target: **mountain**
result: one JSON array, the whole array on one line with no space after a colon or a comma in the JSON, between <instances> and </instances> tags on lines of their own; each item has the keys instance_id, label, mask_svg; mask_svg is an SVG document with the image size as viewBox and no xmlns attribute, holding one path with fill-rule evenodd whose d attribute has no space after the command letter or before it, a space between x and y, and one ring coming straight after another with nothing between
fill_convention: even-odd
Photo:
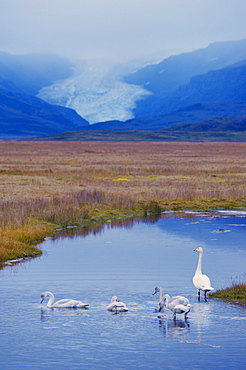
<instances>
[{"instance_id":1,"label":"mountain","mask_svg":"<svg viewBox=\"0 0 246 370\"><path fill-rule=\"evenodd\" d=\"M65 59L57 56L47 55L39 55L35 54L29 55L14 56L7 53L0 52L0 139L13 139L41 135L49 135L59 133L81 127L90 124L80 116L73 110L64 107L51 105L35 96L39 89L54 82L58 79L68 77L72 72L72 64Z\"/></svg>"},{"instance_id":2,"label":"mountain","mask_svg":"<svg viewBox=\"0 0 246 370\"><path fill-rule=\"evenodd\" d=\"M89 123L82 118L73 110L66 108L57 106L53 106L32 95L13 91L5 89L0 89L0 139L18 139L23 137L27 137L57 134L68 130L81 128L81 126L89 125Z\"/></svg>"},{"instance_id":3,"label":"mountain","mask_svg":"<svg viewBox=\"0 0 246 370\"><path fill-rule=\"evenodd\" d=\"M196 122L207 118L220 116L224 117L237 116L241 116L245 114L246 110L246 62L245 60L222 69L207 72L205 74L192 77L189 83L180 87L167 98L166 98L162 104L155 112L155 116L149 117L142 117L136 118L122 122L116 120L92 125L87 128L90 130L133 130L137 129L146 130L156 130L161 128L170 126L176 123Z\"/></svg>"},{"instance_id":4,"label":"mountain","mask_svg":"<svg viewBox=\"0 0 246 370\"><path fill-rule=\"evenodd\" d=\"M172 113L155 117L142 117L129 120L124 122L115 120L114 121L102 122L87 126L85 129L90 131L105 130L123 131L128 130L157 130L163 128L169 127L177 123L190 123L213 117L223 117L240 116L245 115L246 109L246 101L244 102L234 102L211 104L198 103L193 105L181 108Z\"/></svg>"},{"instance_id":5,"label":"mountain","mask_svg":"<svg viewBox=\"0 0 246 370\"><path fill-rule=\"evenodd\" d=\"M0 138L19 138L58 134L65 131L78 130L97 131L106 130L122 132L127 130L156 131L179 123L188 124L215 117L245 116L246 102L246 40L232 42L214 43L203 49L167 58L157 64L152 64L144 68L136 68L133 63L118 66L114 66L98 61L79 61L74 64L64 58L48 55L34 55L15 56L0 52ZM135 111L138 117L133 117ZM130 74L134 67L135 72ZM88 122L95 123L90 126Z\"/></svg>"},{"instance_id":6,"label":"mountain","mask_svg":"<svg viewBox=\"0 0 246 370\"><path fill-rule=\"evenodd\" d=\"M246 115L238 117L220 117L210 118L193 123L184 123L176 124L168 128L157 130L160 132L165 131L172 131L172 132L176 131L191 132L189 131L196 132L203 132L207 131L212 132L226 132L231 131L236 132L234 131L241 132L246 131Z\"/></svg>"},{"instance_id":7,"label":"mountain","mask_svg":"<svg viewBox=\"0 0 246 370\"><path fill-rule=\"evenodd\" d=\"M222 69L238 62L246 59L246 40L238 40L240 41L217 42L212 44L207 47L188 53L184 53L177 55L171 56L156 64L152 64L125 76L124 80L128 83L141 86L150 91L152 94L137 102L137 106L134 110L135 117L156 115L156 111L172 93L182 85L189 83L191 77L204 74L210 71L215 70Z\"/></svg>"},{"instance_id":8,"label":"mountain","mask_svg":"<svg viewBox=\"0 0 246 370\"><path fill-rule=\"evenodd\" d=\"M205 48L188 53L171 56L158 63L154 64L146 59L121 64L116 66L106 61L99 60L77 61L75 65L73 74L41 89L38 96L49 103L65 106L73 109L90 123L94 123L115 120L124 121L138 117L148 117L156 115L156 111L172 93L182 85L187 84L192 76L204 74L212 70L221 69L242 60L246 59L246 40L214 43Z\"/></svg>"},{"instance_id":9,"label":"mountain","mask_svg":"<svg viewBox=\"0 0 246 370\"><path fill-rule=\"evenodd\" d=\"M169 113L177 110L183 107L199 103L214 104L233 102L246 102L246 59L244 61L220 70L210 71L205 74L192 77L189 83L180 87L166 99L164 101L159 107L155 109L155 115L157 116Z\"/></svg>"},{"instance_id":10,"label":"mountain","mask_svg":"<svg viewBox=\"0 0 246 370\"><path fill-rule=\"evenodd\" d=\"M32 94L37 94L39 90L45 86L48 86L58 80L68 78L73 72L73 64L65 58L55 55L37 54L15 55L3 52L0 52L0 87L6 88L10 88L13 90L24 92Z\"/></svg>"},{"instance_id":11,"label":"mountain","mask_svg":"<svg viewBox=\"0 0 246 370\"><path fill-rule=\"evenodd\" d=\"M129 73L129 69L133 68L132 63L128 63L115 66L111 63L99 60L95 60L85 61L76 61L75 70L72 76L57 82L40 90L38 96L44 100L52 104L56 104L68 107L73 109L91 123L93 123L117 119L123 121L134 117L133 111L138 100L152 93L139 86L126 83L123 79L123 74Z\"/></svg>"},{"instance_id":12,"label":"mountain","mask_svg":"<svg viewBox=\"0 0 246 370\"><path fill-rule=\"evenodd\" d=\"M55 140L66 141L144 141L186 141L199 142L204 141L213 142L215 141L246 142L246 116L240 117L232 117L226 118L222 117L212 118L195 123L177 124L171 127L153 131L134 130L122 131L98 130L94 131L86 130L71 132L66 132L59 135L55 135L42 138L36 138L32 140L37 140L51 141Z\"/></svg>"}]
</instances>

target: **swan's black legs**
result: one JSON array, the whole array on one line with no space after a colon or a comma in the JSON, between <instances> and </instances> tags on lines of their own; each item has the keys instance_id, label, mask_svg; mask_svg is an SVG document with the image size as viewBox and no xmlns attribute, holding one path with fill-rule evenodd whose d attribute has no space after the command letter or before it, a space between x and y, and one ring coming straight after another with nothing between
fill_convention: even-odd
<instances>
[{"instance_id":1,"label":"swan's black legs","mask_svg":"<svg viewBox=\"0 0 246 370\"><path fill-rule=\"evenodd\" d=\"M207 291L205 291L204 293L204 297L205 303L207 300L207 294L206 296Z\"/></svg>"},{"instance_id":2,"label":"swan's black legs","mask_svg":"<svg viewBox=\"0 0 246 370\"><path fill-rule=\"evenodd\" d=\"M200 290L198 290L198 301L200 301Z\"/></svg>"},{"instance_id":3,"label":"swan's black legs","mask_svg":"<svg viewBox=\"0 0 246 370\"><path fill-rule=\"evenodd\" d=\"M187 316L190 311L190 308L189 311L185 313L184 317L185 319L186 320L187 320Z\"/></svg>"}]
</instances>

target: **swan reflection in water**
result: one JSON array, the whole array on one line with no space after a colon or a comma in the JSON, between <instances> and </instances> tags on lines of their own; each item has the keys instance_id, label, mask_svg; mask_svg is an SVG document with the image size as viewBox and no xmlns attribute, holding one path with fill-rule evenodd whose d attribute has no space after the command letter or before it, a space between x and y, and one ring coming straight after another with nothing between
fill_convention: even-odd
<instances>
[{"instance_id":1,"label":"swan reflection in water","mask_svg":"<svg viewBox=\"0 0 246 370\"><path fill-rule=\"evenodd\" d=\"M211 324L211 318L213 314L213 303L212 305L207 302L196 302L192 304L193 310L191 319L192 325L192 336L195 332L195 342L198 344L202 344L204 334L209 331ZM170 338L174 338L187 341L189 338L190 328L190 324L189 320L174 319L168 318L163 315L159 315L157 318L160 332L166 337ZM215 302L216 306L219 302Z\"/></svg>"},{"instance_id":2,"label":"swan reflection in water","mask_svg":"<svg viewBox=\"0 0 246 370\"><path fill-rule=\"evenodd\" d=\"M46 323L49 321L50 321L54 314L54 310L45 308L41 308L41 315L40 320L41 318L41 322Z\"/></svg>"},{"instance_id":3,"label":"swan reflection in water","mask_svg":"<svg viewBox=\"0 0 246 370\"><path fill-rule=\"evenodd\" d=\"M83 310L83 312L79 309L69 309L69 310L66 308L48 308L46 305L44 308L40 308L40 314L41 314L40 318L41 322L46 323L50 321L51 322L57 317L61 317L82 316L88 316L87 311L88 310Z\"/></svg>"},{"instance_id":4,"label":"swan reflection in water","mask_svg":"<svg viewBox=\"0 0 246 370\"><path fill-rule=\"evenodd\" d=\"M175 320L171 319L167 320L161 317L158 317L159 330L162 332L165 337L183 339L181 340L187 339L189 333L190 327L188 320L182 321L184 320Z\"/></svg>"},{"instance_id":5,"label":"swan reflection in water","mask_svg":"<svg viewBox=\"0 0 246 370\"><path fill-rule=\"evenodd\" d=\"M193 304L193 312L192 321L196 327L197 337L197 341L198 343L202 342L203 333L209 330L209 328L211 324L211 320L212 310L211 303L203 302L198 302Z\"/></svg>"}]
</instances>

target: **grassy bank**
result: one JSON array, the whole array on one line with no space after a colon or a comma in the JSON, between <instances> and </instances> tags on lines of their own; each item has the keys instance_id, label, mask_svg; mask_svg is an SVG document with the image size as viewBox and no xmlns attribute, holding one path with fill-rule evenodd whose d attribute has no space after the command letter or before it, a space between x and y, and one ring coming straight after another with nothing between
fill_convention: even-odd
<instances>
[{"instance_id":1,"label":"grassy bank","mask_svg":"<svg viewBox=\"0 0 246 370\"><path fill-rule=\"evenodd\" d=\"M82 142L0 142L0 170L1 182L0 205L0 263L7 260L31 256L42 253L35 246L58 227L104 222L110 219L132 215L144 215L148 213L159 213L166 210L192 209L196 210L233 209L246 206L246 191L245 187L246 173L246 143L182 143Z\"/></svg>"},{"instance_id":2,"label":"grassy bank","mask_svg":"<svg viewBox=\"0 0 246 370\"><path fill-rule=\"evenodd\" d=\"M219 290L209 295L209 297L213 298L217 298L222 300L225 301L232 302L237 304L246 305L246 279L244 274L243 277L241 277L235 281L233 281L231 286L221 290Z\"/></svg>"}]
</instances>

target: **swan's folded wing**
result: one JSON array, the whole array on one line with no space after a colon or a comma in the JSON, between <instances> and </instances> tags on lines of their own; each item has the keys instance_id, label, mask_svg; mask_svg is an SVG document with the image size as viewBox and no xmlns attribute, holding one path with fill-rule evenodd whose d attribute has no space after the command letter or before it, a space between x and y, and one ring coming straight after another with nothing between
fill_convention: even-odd
<instances>
[{"instance_id":1,"label":"swan's folded wing","mask_svg":"<svg viewBox=\"0 0 246 370\"><path fill-rule=\"evenodd\" d=\"M111 303L107 306L107 310L110 311L119 311L124 312L128 311L128 309L126 305L122 302L119 302L115 301Z\"/></svg>"},{"instance_id":2,"label":"swan's folded wing","mask_svg":"<svg viewBox=\"0 0 246 370\"><path fill-rule=\"evenodd\" d=\"M78 307L78 304L83 302L81 302L76 300L68 299L64 299L60 300L54 303L53 307Z\"/></svg>"},{"instance_id":3,"label":"swan's folded wing","mask_svg":"<svg viewBox=\"0 0 246 370\"><path fill-rule=\"evenodd\" d=\"M55 304L64 305L65 305L72 302L74 300L68 299L62 299L56 302L55 303Z\"/></svg>"},{"instance_id":4,"label":"swan's folded wing","mask_svg":"<svg viewBox=\"0 0 246 370\"><path fill-rule=\"evenodd\" d=\"M202 274L204 275L196 276L193 278L193 282L195 286L197 289L206 290L213 290L212 286L211 288L211 283L209 278L206 275Z\"/></svg>"},{"instance_id":5,"label":"swan's folded wing","mask_svg":"<svg viewBox=\"0 0 246 370\"><path fill-rule=\"evenodd\" d=\"M174 299L177 299L179 303L179 304L188 305L190 303L188 298L187 298L183 296L178 295L178 296L171 297Z\"/></svg>"},{"instance_id":6,"label":"swan's folded wing","mask_svg":"<svg viewBox=\"0 0 246 370\"><path fill-rule=\"evenodd\" d=\"M128 311L128 309L125 303L121 302L118 302L118 306L117 309L121 311Z\"/></svg>"}]
</instances>

